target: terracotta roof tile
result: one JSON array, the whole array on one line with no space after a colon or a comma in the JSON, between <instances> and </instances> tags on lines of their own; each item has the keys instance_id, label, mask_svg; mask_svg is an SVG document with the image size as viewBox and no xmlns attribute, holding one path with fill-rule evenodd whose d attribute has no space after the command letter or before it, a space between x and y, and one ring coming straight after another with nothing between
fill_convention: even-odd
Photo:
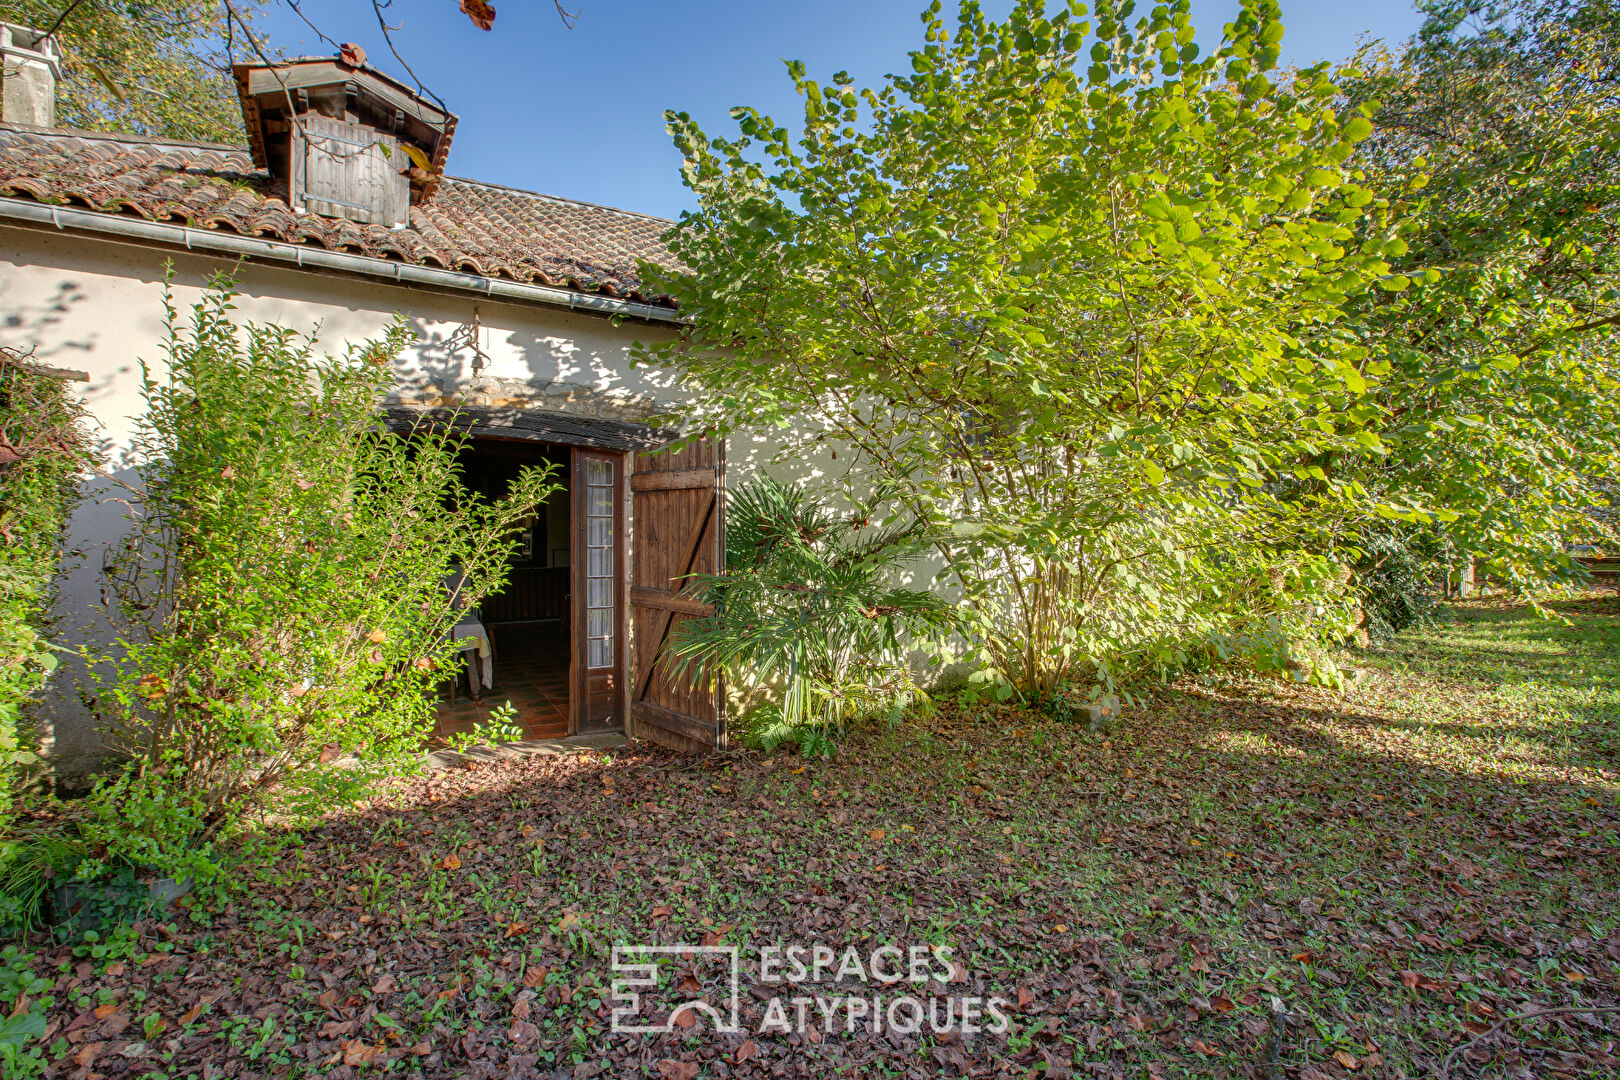
<instances>
[{"instance_id":1,"label":"terracotta roof tile","mask_svg":"<svg viewBox=\"0 0 1620 1080\"><path fill-rule=\"evenodd\" d=\"M674 258L658 238L673 223L656 217L446 176L433 198L410 209L408 226L395 229L294 211L287 205L285 186L254 167L246 149L0 124L0 195L175 223L481 275L669 305L669 297L644 297L636 270L639 259L675 266Z\"/></svg>"}]
</instances>

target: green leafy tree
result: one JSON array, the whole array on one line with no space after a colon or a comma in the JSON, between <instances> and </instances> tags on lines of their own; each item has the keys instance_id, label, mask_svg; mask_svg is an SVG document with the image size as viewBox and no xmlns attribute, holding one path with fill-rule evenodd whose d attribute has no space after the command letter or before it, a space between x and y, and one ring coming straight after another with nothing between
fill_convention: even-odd
<instances>
[{"instance_id":1,"label":"green leafy tree","mask_svg":"<svg viewBox=\"0 0 1620 1080\"><path fill-rule=\"evenodd\" d=\"M923 531L919 522L870 531L815 501L803 490L763 476L728 497L725 573L698 576L693 583L694 598L715 608L713 616L683 621L669 648L676 673L723 671L743 687L777 686L777 700L756 711L751 727L767 750L784 740L825 749L828 733L847 720L906 704L918 693L905 650L949 633L953 621L950 609L937 595L897 585L901 564L917 555Z\"/></svg>"},{"instance_id":2,"label":"green leafy tree","mask_svg":"<svg viewBox=\"0 0 1620 1080\"><path fill-rule=\"evenodd\" d=\"M118 594L133 625L102 703L110 714L109 739L132 760L122 777L98 790L90 838L111 856L144 865L184 866L198 844L265 804L321 806L372 775L418 762L434 711L428 691L446 672L458 610L446 583L452 574L466 574L463 597L472 604L501 586L516 540L515 525L557 489L546 470L526 469L501 501L488 502L461 485L456 436L423 430L406 439L381 428L376 408L392 385L395 358L409 336L401 322L382 338L321 359L312 341L284 327L237 323L223 282L183 320L171 307L165 371L145 377L147 409L135 441L141 485L131 494L137 527L119 567ZM320 766L357 754L358 766Z\"/></svg>"},{"instance_id":3,"label":"green leafy tree","mask_svg":"<svg viewBox=\"0 0 1620 1080\"><path fill-rule=\"evenodd\" d=\"M1099 3L1093 22L1025 0L1000 24L965 2L952 32L932 6L909 73L861 91L842 73L825 86L788 65L805 107L798 135L747 107L735 111L739 137L713 138L683 113L668 118L700 209L682 216L670 243L691 272L666 278L692 322L684 335L647 358L685 371L723 426L772 430L785 457L802 457L827 440L844 449L851 491L886 485L897 510L956 540L938 545L944 581L959 588L972 637L1005 688L1041 694L1068 680L1111 678L1126 666L1168 667L1178 658L1163 642L1203 639L1236 618L1235 599L1297 535L1299 518L1360 494L1320 465L1361 445L1368 352L1338 325L1345 298L1392 279L1386 258L1398 243L1383 200L1360 181L1351 156L1372 128L1364 108L1342 108L1326 67L1276 72L1282 29L1275 2L1246 3L1213 55L1200 55L1186 2L1159 5L1134 22L1132 4ZM1306 497L1280 497L1281 479L1300 485Z\"/></svg>"},{"instance_id":4,"label":"green leafy tree","mask_svg":"<svg viewBox=\"0 0 1620 1080\"><path fill-rule=\"evenodd\" d=\"M59 125L95 131L124 132L237 145L243 141L240 110L225 51L229 14L216 0L0 0L0 18L45 31L55 27L64 65L57 93L56 118ZM231 0L236 17L251 20L265 0Z\"/></svg>"},{"instance_id":5,"label":"green leafy tree","mask_svg":"<svg viewBox=\"0 0 1620 1080\"><path fill-rule=\"evenodd\" d=\"M1620 305L1620 10L1609 0L1520 0L1486 5L1448 0L1423 5L1427 18L1416 40L1397 56L1376 52L1362 58L1363 73L1344 82L1350 100L1375 109L1376 135L1359 146L1356 163L1380 189L1403 192L1395 209L1406 225L1394 268L1413 283L1403 291L1361 298L1351 311L1360 337L1389 365L1373 398L1383 454L1335 462L1375 494L1409 501L1431 512L1420 523L1392 530L1358 520L1344 534L1367 550L1360 568L1375 576L1393 536L1405 536L1404 559L1427 551L1452 564L1479 555L1495 577L1523 590L1568 573L1565 541L1591 538L1607 511L1620 429L1613 344Z\"/></svg>"}]
</instances>

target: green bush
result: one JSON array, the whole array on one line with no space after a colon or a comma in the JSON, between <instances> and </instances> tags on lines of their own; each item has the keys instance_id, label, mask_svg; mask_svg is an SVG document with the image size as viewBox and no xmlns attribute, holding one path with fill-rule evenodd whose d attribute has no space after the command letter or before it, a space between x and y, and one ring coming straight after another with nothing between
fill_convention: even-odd
<instances>
[{"instance_id":1,"label":"green bush","mask_svg":"<svg viewBox=\"0 0 1620 1080\"><path fill-rule=\"evenodd\" d=\"M83 832L96 856L206 878L215 865L207 844L261 809L317 813L355 797L369 778L418 764L434 709L429 693L453 649L447 633L458 617L443 581L459 567L472 603L503 585L518 522L557 488L547 470L527 469L502 501L488 502L461 485L457 436L423 429L404 439L383 428L377 415L408 333L399 321L382 337L330 358L316 355L314 339L285 328L234 322L229 281L220 281L184 319L170 301L165 371L145 370L146 411L134 443L140 483L132 492L134 532L117 562L116 590L129 626L102 697L111 745L128 755L129 767L97 787Z\"/></svg>"},{"instance_id":2,"label":"green bush","mask_svg":"<svg viewBox=\"0 0 1620 1080\"><path fill-rule=\"evenodd\" d=\"M1387 640L1400 631L1431 623L1439 616L1440 605L1435 593L1437 580L1445 571L1444 563L1434 552L1435 542L1409 530L1388 529L1369 534L1358 544L1361 556L1357 563L1357 590L1366 615L1365 630L1371 639Z\"/></svg>"},{"instance_id":3,"label":"green bush","mask_svg":"<svg viewBox=\"0 0 1620 1080\"><path fill-rule=\"evenodd\" d=\"M25 704L38 692L56 666L56 656L43 633L42 620L48 604L49 586L57 571L63 530L77 490L78 481L91 459L78 402L65 391L61 379L12 350L0 350L0 701L0 835L7 834L20 769L35 761L20 732ZM7 843L0 841L0 865L6 858Z\"/></svg>"},{"instance_id":4,"label":"green bush","mask_svg":"<svg viewBox=\"0 0 1620 1080\"><path fill-rule=\"evenodd\" d=\"M672 637L668 650L677 673L721 670L742 687L771 687L774 700L750 712L741 725L744 740L769 749L792 742L808 753L828 753L831 736L846 720L905 707L919 692L905 657L909 645L950 630L954 620L948 604L932 594L894 585L899 564L916 552L923 534L916 524L868 530L835 515L804 492L764 476L731 495L728 507L725 573L696 577L693 596L715 608L712 617L687 620Z\"/></svg>"}]
</instances>

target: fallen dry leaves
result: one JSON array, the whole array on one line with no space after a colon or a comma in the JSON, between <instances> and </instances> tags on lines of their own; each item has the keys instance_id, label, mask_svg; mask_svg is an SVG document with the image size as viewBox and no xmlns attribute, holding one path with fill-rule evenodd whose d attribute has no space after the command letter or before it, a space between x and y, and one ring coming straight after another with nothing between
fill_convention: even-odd
<instances>
[{"instance_id":1,"label":"fallen dry leaves","mask_svg":"<svg viewBox=\"0 0 1620 1080\"><path fill-rule=\"evenodd\" d=\"M402 782L366 807L340 813L281 855L260 882L198 919L139 925L139 955L101 970L62 945L35 945L53 979L50 1044L63 1039L58 1074L225 1073L268 1022L297 1071L406 1069L430 1078L548 1073L540 1054L567 1055L577 1034L602 1075L763 1077L842 1074L1113 1076L1185 1073L1258 1077L1273 1036L1272 998L1285 1004L1284 1045L1298 1080L1433 1074L1434 1055L1531 1006L1620 1002L1620 943L1602 930L1620 884L1620 762L1611 711L1552 725L1543 715L1562 704L1476 676L1442 633L1362 690L1344 693L1239 680L1189 680L1142 703L1105 740L1010 707L941 707L917 726L863 731L828 762L736 755L696 760L649 748L489 765ZM744 1036L717 1037L707 1016L684 1009L674 1035L639 1038L608 1031L607 946L619 942L861 945L918 943L935 926L959 949L944 990L1008 997L1022 1042L949 1042L815 1031L791 1038L758 1032L760 985L743 986ZM1606 1075L1619 1069L1603 1025L1563 1016L1473 1051L1523 1075ZM714 1001L713 973L685 972L670 992ZM1538 679L1599 663L1595 655L1536 668ZM1343 1029L1331 1046L1311 1033Z\"/></svg>"}]
</instances>

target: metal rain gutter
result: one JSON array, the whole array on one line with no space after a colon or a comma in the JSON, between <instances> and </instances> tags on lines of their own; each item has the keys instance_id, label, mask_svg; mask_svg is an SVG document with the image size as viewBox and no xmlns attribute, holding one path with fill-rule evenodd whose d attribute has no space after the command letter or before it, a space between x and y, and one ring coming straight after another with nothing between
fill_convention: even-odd
<instances>
[{"instance_id":1,"label":"metal rain gutter","mask_svg":"<svg viewBox=\"0 0 1620 1080\"><path fill-rule=\"evenodd\" d=\"M279 262L303 269L358 275L402 286L473 294L493 300L544 305L612 317L631 317L653 322L677 324L684 321L676 309L546 286L495 279L465 272L445 270L182 225L118 216L80 208L51 205L0 197L0 219L35 227L52 227L61 231L76 230L137 244L171 246L202 253Z\"/></svg>"}]
</instances>

